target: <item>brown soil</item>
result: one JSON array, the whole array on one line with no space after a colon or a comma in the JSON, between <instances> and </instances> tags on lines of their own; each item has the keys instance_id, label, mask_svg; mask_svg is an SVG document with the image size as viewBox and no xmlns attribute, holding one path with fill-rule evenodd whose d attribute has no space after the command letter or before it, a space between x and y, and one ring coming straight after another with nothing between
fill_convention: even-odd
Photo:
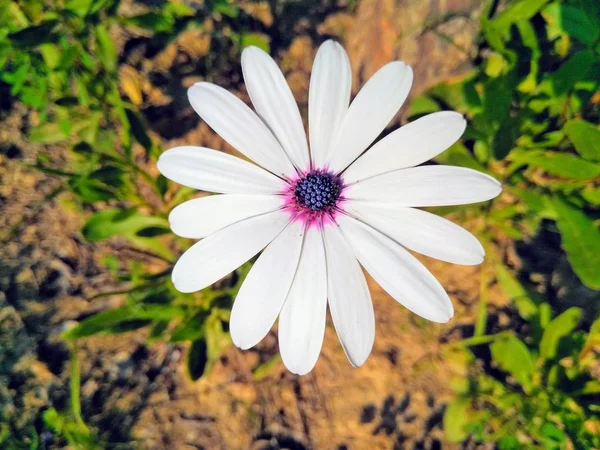
<instances>
[{"instance_id":1,"label":"brown soil","mask_svg":"<svg viewBox=\"0 0 600 450\"><path fill-rule=\"evenodd\" d=\"M445 343L471 329L478 306L482 268L460 267L422 258L450 294L458 314L447 326L428 323L407 312L369 279L376 311L377 333L373 353L363 368L351 368L329 323L323 350L314 372L304 377L293 376L280 363L258 381L250 370L260 360L277 355L276 332L272 331L257 349L245 352L231 347L208 376L196 382L190 381L183 366L184 346L147 342L145 330L110 337L97 335L81 343L83 418L113 442L126 442L131 431L139 448L184 450L203 449L418 449L457 448L444 440L440 425L445 403L452 395L451 382L465 370ZM0 342L19 342L0 361L0 404L20 424L34 423L42 410L52 404L58 409L67 407L67 348L56 336L71 323L118 303L119 297L87 301L94 294L116 286L100 261L103 254L128 255L121 242L90 244L81 239L82 214L71 207L69 194L59 192L60 180L26 168L22 162L31 162L43 150L60 164L63 148L40 148L27 142L24 135L32 117L20 104L14 104L0 126L0 228L3 232L0 253L0 324ZM441 80L464 73L470 65L463 48L472 48L481 0L362 0L351 9L322 7L286 23L265 4L250 4L247 9L266 24L273 37L272 46L305 114L311 62L319 43L329 36L339 37L349 52L354 72L354 93L383 63L400 58L415 68L415 94ZM232 151L196 117L185 99L185 87L200 77L177 70L191 58L201 58L208 47L201 33L189 31L148 60L131 51L120 69L139 82L140 103L157 135L166 136L164 148L185 143ZM235 67L215 81L246 96ZM493 284L488 291L490 308L500 307L507 301ZM148 74L177 72L166 85L154 86ZM474 229L479 225L476 218L462 225ZM504 255L507 249L497 248L491 250ZM443 22L431 32L430 25Z\"/></svg>"}]
</instances>

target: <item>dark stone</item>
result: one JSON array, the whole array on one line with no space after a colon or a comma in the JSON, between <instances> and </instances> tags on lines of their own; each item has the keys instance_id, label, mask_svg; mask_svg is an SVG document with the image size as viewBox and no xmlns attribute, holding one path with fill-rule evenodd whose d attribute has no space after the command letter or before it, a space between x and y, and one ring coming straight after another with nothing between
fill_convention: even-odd
<instances>
[{"instance_id":1,"label":"dark stone","mask_svg":"<svg viewBox=\"0 0 600 450\"><path fill-rule=\"evenodd\" d=\"M374 420L377 409L375 405L371 404L366 404L363 408L361 412L360 421L363 424L370 423Z\"/></svg>"}]
</instances>

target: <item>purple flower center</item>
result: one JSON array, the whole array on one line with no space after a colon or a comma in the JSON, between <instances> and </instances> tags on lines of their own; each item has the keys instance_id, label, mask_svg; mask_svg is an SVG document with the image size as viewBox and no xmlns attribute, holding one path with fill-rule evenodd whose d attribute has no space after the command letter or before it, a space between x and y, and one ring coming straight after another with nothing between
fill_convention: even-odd
<instances>
[{"instance_id":1,"label":"purple flower center","mask_svg":"<svg viewBox=\"0 0 600 450\"><path fill-rule=\"evenodd\" d=\"M335 207L340 196L343 187L340 178L328 172L316 170L307 174L296 182L294 189L295 200L298 205L315 213L330 210Z\"/></svg>"}]
</instances>

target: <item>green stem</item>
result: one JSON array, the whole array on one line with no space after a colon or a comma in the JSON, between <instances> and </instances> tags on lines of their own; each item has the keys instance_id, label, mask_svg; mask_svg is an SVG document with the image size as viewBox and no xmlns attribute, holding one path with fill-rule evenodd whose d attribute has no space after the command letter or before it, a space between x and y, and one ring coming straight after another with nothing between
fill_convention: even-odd
<instances>
[{"instance_id":1,"label":"green stem","mask_svg":"<svg viewBox=\"0 0 600 450\"><path fill-rule=\"evenodd\" d=\"M449 345L456 347L468 347L485 344L491 343L496 337L496 335L478 335L480 336L475 336L458 341Z\"/></svg>"},{"instance_id":2,"label":"green stem","mask_svg":"<svg viewBox=\"0 0 600 450\"><path fill-rule=\"evenodd\" d=\"M484 335L486 329L487 321L487 314L488 292L488 280L487 273L485 265L481 265L481 270L480 297L479 307L475 326L474 336L478 337Z\"/></svg>"},{"instance_id":3,"label":"green stem","mask_svg":"<svg viewBox=\"0 0 600 450\"><path fill-rule=\"evenodd\" d=\"M71 412L76 423L87 431L89 431L82 417L81 413L80 390L80 369L77 351L77 344L75 341L71 347L70 364L70 392Z\"/></svg>"}]
</instances>

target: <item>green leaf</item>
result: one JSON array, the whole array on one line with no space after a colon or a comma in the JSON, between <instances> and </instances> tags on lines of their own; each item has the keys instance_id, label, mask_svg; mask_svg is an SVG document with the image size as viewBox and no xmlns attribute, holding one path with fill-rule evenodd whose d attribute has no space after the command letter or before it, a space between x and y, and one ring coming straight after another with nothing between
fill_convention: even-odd
<instances>
[{"instance_id":1,"label":"green leaf","mask_svg":"<svg viewBox=\"0 0 600 450\"><path fill-rule=\"evenodd\" d=\"M580 362L586 359L587 356L590 355L594 358L594 348L600 345L600 317L598 317L592 324L585 343L579 355ZM600 384L600 380L598 383Z\"/></svg>"},{"instance_id":2,"label":"green leaf","mask_svg":"<svg viewBox=\"0 0 600 450\"><path fill-rule=\"evenodd\" d=\"M573 307L567 310L552 320L546 327L540 343L540 356L546 359L552 359L557 356L560 339L570 334L576 327L580 319L582 311L579 308Z\"/></svg>"},{"instance_id":3,"label":"green leaf","mask_svg":"<svg viewBox=\"0 0 600 450\"><path fill-rule=\"evenodd\" d=\"M213 11L234 19L238 17L240 11L239 7L234 4L230 4L227 0L216 0L213 4Z\"/></svg>"},{"instance_id":4,"label":"green leaf","mask_svg":"<svg viewBox=\"0 0 600 450\"><path fill-rule=\"evenodd\" d=\"M145 229L164 230L168 228L168 221L164 218L153 216L147 216L137 213L131 209L125 210L113 209L109 209L93 214L83 227L82 232L85 238L91 241L97 241L109 238L115 236L121 236L129 240L139 247L146 248L167 259L172 259L172 253L157 240L153 237L147 237L143 235L145 234L153 236L157 233L145 233Z\"/></svg>"},{"instance_id":5,"label":"green leaf","mask_svg":"<svg viewBox=\"0 0 600 450\"><path fill-rule=\"evenodd\" d=\"M215 308L206 323L206 337L208 348L209 360L208 371L212 366L227 349L231 347L231 338L228 332L223 329L223 323L219 315L219 311Z\"/></svg>"},{"instance_id":6,"label":"green leaf","mask_svg":"<svg viewBox=\"0 0 600 450\"><path fill-rule=\"evenodd\" d=\"M110 36L107 29L102 25L96 25L95 32L97 47L97 54L100 61L102 63L106 70L111 72L115 70L117 66L117 51L112 38Z\"/></svg>"},{"instance_id":7,"label":"green leaf","mask_svg":"<svg viewBox=\"0 0 600 450\"><path fill-rule=\"evenodd\" d=\"M195 340L192 344L188 352L187 366L189 374L192 380L196 380L209 372L215 363L227 348L231 347L231 340L229 334L223 330L223 325L217 310L213 310L210 316L205 323L205 337Z\"/></svg>"},{"instance_id":8,"label":"green leaf","mask_svg":"<svg viewBox=\"0 0 600 450\"><path fill-rule=\"evenodd\" d=\"M503 39L503 37L499 30L497 26L484 15L481 15L480 21L481 27L481 32L491 49L504 54L506 52L506 48Z\"/></svg>"},{"instance_id":9,"label":"green leaf","mask_svg":"<svg viewBox=\"0 0 600 450\"><path fill-rule=\"evenodd\" d=\"M501 33L506 34L509 30L510 26L514 23L521 20L528 20L533 17L536 13L540 11L549 0L518 0L513 2L496 17L493 21L493 23Z\"/></svg>"},{"instance_id":10,"label":"green leaf","mask_svg":"<svg viewBox=\"0 0 600 450\"><path fill-rule=\"evenodd\" d=\"M520 82L519 89L522 92L529 93L534 91L537 85L537 80L539 69L539 59L541 55L537 36L533 25L528 21L520 21L516 23L523 45L531 51L529 67L529 72L523 81Z\"/></svg>"},{"instance_id":11,"label":"green leaf","mask_svg":"<svg viewBox=\"0 0 600 450\"><path fill-rule=\"evenodd\" d=\"M87 14L90 9L90 7L95 0L69 0L66 4L65 9L68 10L81 17L83 17Z\"/></svg>"},{"instance_id":12,"label":"green leaf","mask_svg":"<svg viewBox=\"0 0 600 450\"><path fill-rule=\"evenodd\" d=\"M125 24L134 26L150 30L156 33L167 33L171 31L175 23L174 19L171 15L152 12L148 12L137 16L125 18L124 20Z\"/></svg>"},{"instance_id":13,"label":"green leaf","mask_svg":"<svg viewBox=\"0 0 600 450\"><path fill-rule=\"evenodd\" d=\"M33 26L8 34L7 39L15 46L23 49L34 48L44 43L55 42L58 38L56 31L56 29L59 24L59 20L48 20L42 22L38 25Z\"/></svg>"},{"instance_id":14,"label":"green leaf","mask_svg":"<svg viewBox=\"0 0 600 450\"><path fill-rule=\"evenodd\" d=\"M490 77L495 78L501 75L508 67L507 61L502 55L498 53L492 52L485 61L484 69L484 73Z\"/></svg>"},{"instance_id":15,"label":"green leaf","mask_svg":"<svg viewBox=\"0 0 600 450\"><path fill-rule=\"evenodd\" d=\"M241 49L251 46L255 46L263 50L268 53L270 52L270 41L268 35L260 33L242 33L240 37L241 45Z\"/></svg>"},{"instance_id":16,"label":"green leaf","mask_svg":"<svg viewBox=\"0 0 600 450\"><path fill-rule=\"evenodd\" d=\"M58 123L48 123L36 127L31 129L29 133L29 138L32 142L44 144L51 144L66 140L69 136L63 131Z\"/></svg>"},{"instance_id":17,"label":"green leaf","mask_svg":"<svg viewBox=\"0 0 600 450\"><path fill-rule=\"evenodd\" d=\"M517 310L520 316L526 320L530 320L538 312L537 303L540 300L532 298L532 295L518 280L504 265L498 264L495 267L497 278L502 288L511 299Z\"/></svg>"},{"instance_id":18,"label":"green leaf","mask_svg":"<svg viewBox=\"0 0 600 450\"><path fill-rule=\"evenodd\" d=\"M564 126L563 130L575 147L576 151L584 158L591 161L600 161L600 129L588 122L577 119L568 121Z\"/></svg>"},{"instance_id":19,"label":"green leaf","mask_svg":"<svg viewBox=\"0 0 600 450\"><path fill-rule=\"evenodd\" d=\"M576 6L557 2L555 2L545 8L542 14L545 20L582 43L587 46L592 46L596 41L600 34L600 28L594 23L593 16L589 11L583 10Z\"/></svg>"},{"instance_id":20,"label":"green leaf","mask_svg":"<svg viewBox=\"0 0 600 450\"><path fill-rule=\"evenodd\" d=\"M105 201L115 197L115 192L108 186L101 181L90 177L92 176L82 175L84 176L73 176L68 181L69 186L82 202L87 203L93 203L99 201Z\"/></svg>"},{"instance_id":21,"label":"green leaf","mask_svg":"<svg viewBox=\"0 0 600 450\"><path fill-rule=\"evenodd\" d=\"M600 188L586 187L581 193L582 196L585 201L594 206L600 206Z\"/></svg>"},{"instance_id":22,"label":"green leaf","mask_svg":"<svg viewBox=\"0 0 600 450\"><path fill-rule=\"evenodd\" d=\"M41 54L47 67L52 70L56 68L61 60L61 56L59 46L49 43L45 43L47 44L42 44L38 47Z\"/></svg>"},{"instance_id":23,"label":"green leaf","mask_svg":"<svg viewBox=\"0 0 600 450\"><path fill-rule=\"evenodd\" d=\"M125 112L130 125L130 130L137 142L139 142L144 148L149 155L152 148L152 141L150 137L147 132L146 127L142 119L139 114L134 111L130 109L126 108Z\"/></svg>"},{"instance_id":24,"label":"green leaf","mask_svg":"<svg viewBox=\"0 0 600 450\"><path fill-rule=\"evenodd\" d=\"M429 113L436 112L440 110L440 106L435 100L430 97L426 95L419 95L412 99L408 114L408 117L412 119Z\"/></svg>"},{"instance_id":25,"label":"green leaf","mask_svg":"<svg viewBox=\"0 0 600 450\"><path fill-rule=\"evenodd\" d=\"M280 354L277 354L271 358L253 369L253 379L258 381L263 379L271 373L271 371L281 363L282 359Z\"/></svg>"},{"instance_id":26,"label":"green leaf","mask_svg":"<svg viewBox=\"0 0 600 450\"><path fill-rule=\"evenodd\" d=\"M518 450L522 448L520 443L518 439L514 436L505 435L500 438L497 444L499 450Z\"/></svg>"},{"instance_id":27,"label":"green leaf","mask_svg":"<svg viewBox=\"0 0 600 450\"><path fill-rule=\"evenodd\" d=\"M520 134L519 126L520 122L518 117L507 117L501 124L492 141L492 154L496 160L502 160L507 156L514 146L516 141Z\"/></svg>"},{"instance_id":28,"label":"green leaf","mask_svg":"<svg viewBox=\"0 0 600 450\"><path fill-rule=\"evenodd\" d=\"M449 404L444 413L443 424L445 435L452 442L461 442L467 437L468 433L466 427L469 423L469 413L471 409L471 402L470 398L462 396L458 396Z\"/></svg>"},{"instance_id":29,"label":"green leaf","mask_svg":"<svg viewBox=\"0 0 600 450\"><path fill-rule=\"evenodd\" d=\"M549 78L555 95L560 96L570 91L578 81L585 79L592 68L595 60L595 53L591 50L584 50L576 53L563 63Z\"/></svg>"},{"instance_id":30,"label":"green leaf","mask_svg":"<svg viewBox=\"0 0 600 450\"><path fill-rule=\"evenodd\" d=\"M193 341L204 337L205 331L205 323L210 314L210 311L202 310L187 320L177 326L171 335L170 342Z\"/></svg>"},{"instance_id":31,"label":"green leaf","mask_svg":"<svg viewBox=\"0 0 600 450\"><path fill-rule=\"evenodd\" d=\"M515 162L528 165L533 168L539 168L551 174L569 179L582 180L592 179L600 175L600 164L584 160L574 155L563 153L535 150L529 150L516 153L511 153L510 159Z\"/></svg>"},{"instance_id":32,"label":"green leaf","mask_svg":"<svg viewBox=\"0 0 600 450\"><path fill-rule=\"evenodd\" d=\"M132 210L109 209L93 214L83 227L82 231L85 238L91 241L97 241L109 238L113 236L134 236L140 230L146 227L153 226L168 226L168 222L162 218L141 215Z\"/></svg>"},{"instance_id":33,"label":"green leaf","mask_svg":"<svg viewBox=\"0 0 600 450\"><path fill-rule=\"evenodd\" d=\"M129 305L123 307L99 313L92 316L86 319L76 326L63 333L62 337L67 340L72 340L103 332L112 332L127 331L127 328L119 331L118 326L125 323L140 320L170 320L183 315L185 311L180 307L169 305Z\"/></svg>"},{"instance_id":34,"label":"green leaf","mask_svg":"<svg viewBox=\"0 0 600 450\"><path fill-rule=\"evenodd\" d=\"M500 368L512 375L521 385L527 392L531 385L531 379L534 369L534 364L530 353L526 345L512 334L506 334L498 335L498 337L490 346L493 358Z\"/></svg>"},{"instance_id":35,"label":"green leaf","mask_svg":"<svg viewBox=\"0 0 600 450\"><path fill-rule=\"evenodd\" d=\"M148 342L155 342L160 340L164 340L164 335L168 328L170 321L168 320L155 321L150 331L148 337Z\"/></svg>"},{"instance_id":36,"label":"green leaf","mask_svg":"<svg viewBox=\"0 0 600 450\"><path fill-rule=\"evenodd\" d=\"M484 172L488 171L479 163L462 143L457 142L433 159L441 164L465 167Z\"/></svg>"},{"instance_id":37,"label":"green leaf","mask_svg":"<svg viewBox=\"0 0 600 450\"><path fill-rule=\"evenodd\" d=\"M557 214L557 223L561 236L561 243L562 247L565 251L574 271L584 284L592 289L600 289L600 232L592 220L582 211L573 206L563 199L559 197L555 197L553 201Z\"/></svg>"},{"instance_id":38,"label":"green leaf","mask_svg":"<svg viewBox=\"0 0 600 450\"><path fill-rule=\"evenodd\" d=\"M488 79L484 86L483 110L483 114L487 122L495 126L499 126L503 122L508 119L514 91L513 81L512 77L506 76L502 76L497 78Z\"/></svg>"}]
</instances>

